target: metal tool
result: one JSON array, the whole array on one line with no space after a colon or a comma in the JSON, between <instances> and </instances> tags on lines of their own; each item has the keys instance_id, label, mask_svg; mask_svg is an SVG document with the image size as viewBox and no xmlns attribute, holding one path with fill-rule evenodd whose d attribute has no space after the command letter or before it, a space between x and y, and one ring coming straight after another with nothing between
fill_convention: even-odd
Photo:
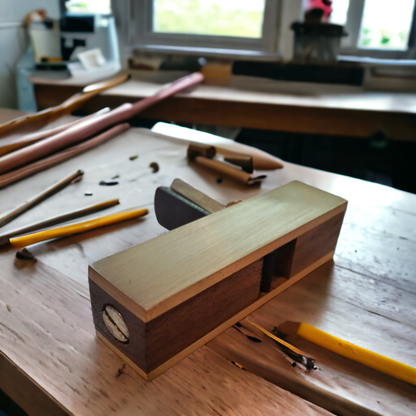
<instances>
[{"instance_id":1,"label":"metal tool","mask_svg":"<svg viewBox=\"0 0 416 416\"><path fill-rule=\"evenodd\" d=\"M280 349L288 356L294 361L303 365L307 371L312 370L316 370L315 359L303 351L295 347L267 330L259 325L251 321L246 320L244 324L250 329L251 326L258 330L271 339L277 343Z\"/></svg>"},{"instance_id":2,"label":"metal tool","mask_svg":"<svg viewBox=\"0 0 416 416\"><path fill-rule=\"evenodd\" d=\"M114 337L119 341L123 343L127 343L129 339L129 331L124 319L120 312L116 310L113 306L107 305L103 312L103 319L105 324L107 328Z\"/></svg>"}]
</instances>

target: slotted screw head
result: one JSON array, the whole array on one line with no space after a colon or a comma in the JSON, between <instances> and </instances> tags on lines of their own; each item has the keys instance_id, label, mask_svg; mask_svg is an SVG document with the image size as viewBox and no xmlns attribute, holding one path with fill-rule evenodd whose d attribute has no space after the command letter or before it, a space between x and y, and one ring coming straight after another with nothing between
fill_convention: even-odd
<instances>
[{"instance_id":1,"label":"slotted screw head","mask_svg":"<svg viewBox=\"0 0 416 416\"><path fill-rule=\"evenodd\" d=\"M127 326L121 313L116 310L113 306L107 305L103 311L103 319L105 324L107 328L114 337L119 341L123 343L127 343L129 339L129 331Z\"/></svg>"}]
</instances>

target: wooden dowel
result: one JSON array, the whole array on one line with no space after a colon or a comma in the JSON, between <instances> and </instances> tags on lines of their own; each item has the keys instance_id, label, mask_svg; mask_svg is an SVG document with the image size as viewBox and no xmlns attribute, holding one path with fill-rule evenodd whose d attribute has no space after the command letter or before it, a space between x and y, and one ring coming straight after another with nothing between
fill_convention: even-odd
<instances>
[{"instance_id":1,"label":"wooden dowel","mask_svg":"<svg viewBox=\"0 0 416 416\"><path fill-rule=\"evenodd\" d=\"M230 156L224 156L224 161L241 167L245 172L249 173L253 173L253 160L251 156L247 156L243 155L239 156L240 155L232 156L228 155Z\"/></svg>"},{"instance_id":2,"label":"wooden dowel","mask_svg":"<svg viewBox=\"0 0 416 416\"><path fill-rule=\"evenodd\" d=\"M187 157L192 160L197 156L204 156L208 158L212 158L216 155L216 150L214 146L211 146L197 143L197 144L192 143L188 146L187 153Z\"/></svg>"},{"instance_id":3,"label":"wooden dowel","mask_svg":"<svg viewBox=\"0 0 416 416\"><path fill-rule=\"evenodd\" d=\"M86 86L82 92L75 94L57 106L45 109L36 113L23 116L0 125L0 138L13 131L18 130L38 129L43 126L64 115L70 113L83 105L87 101L102 91L117 85L129 78L129 74L119 74L114 77Z\"/></svg>"},{"instance_id":4,"label":"wooden dowel","mask_svg":"<svg viewBox=\"0 0 416 416\"><path fill-rule=\"evenodd\" d=\"M45 156L82 141L118 122L125 114L127 110L131 109L132 105L127 103L122 105L106 114L89 120L83 120L78 124L62 132L9 154L0 158L0 173L4 173L32 162Z\"/></svg>"},{"instance_id":5,"label":"wooden dowel","mask_svg":"<svg viewBox=\"0 0 416 416\"><path fill-rule=\"evenodd\" d=\"M68 221L75 219L103 210L107 209L120 203L118 199L114 199L108 201L97 204L92 205L73 211L68 212L42 221L30 224L20 228L12 230L4 234L0 235L0 246L4 245L9 243L9 239L20 235L39 230Z\"/></svg>"},{"instance_id":6,"label":"wooden dowel","mask_svg":"<svg viewBox=\"0 0 416 416\"><path fill-rule=\"evenodd\" d=\"M48 157L2 175L0 175L0 189L26 177L54 166L75 156L103 143L129 129L130 126L127 122L116 126L95 137L77 145L71 147Z\"/></svg>"},{"instance_id":7,"label":"wooden dowel","mask_svg":"<svg viewBox=\"0 0 416 416\"><path fill-rule=\"evenodd\" d=\"M27 146L45 138L52 136L61 132L81 122L104 114L110 111L110 107L107 107L102 109L97 112L69 123L48 130L40 131L35 133L22 136L19 140L0 146L0 156L6 155L11 152ZM7 137L5 140L9 139Z\"/></svg>"},{"instance_id":8,"label":"wooden dowel","mask_svg":"<svg viewBox=\"0 0 416 416\"><path fill-rule=\"evenodd\" d=\"M163 88L154 95L143 99L135 104L126 103L109 112L109 113L91 120L84 121L62 132L7 155L0 158L0 173L4 173L46 156L63 148L79 142L113 125L127 120L139 113L139 112L172 95L182 90L201 82L203 79L203 75L199 73L195 73L182 78Z\"/></svg>"},{"instance_id":9,"label":"wooden dowel","mask_svg":"<svg viewBox=\"0 0 416 416\"><path fill-rule=\"evenodd\" d=\"M210 159L202 156L198 156L193 159L197 163L204 166L233 178L238 181L246 185L251 185L262 181L266 177L263 175L254 177L250 174L242 170L238 169L216 160Z\"/></svg>"},{"instance_id":10,"label":"wooden dowel","mask_svg":"<svg viewBox=\"0 0 416 416\"><path fill-rule=\"evenodd\" d=\"M24 236L10 239L10 242L13 247L20 249L36 243L56 238L68 236L92 230L101 227L140 217L145 215L149 212L147 209L134 209L127 211L113 214L95 219L74 224L62 227L54 228L42 231Z\"/></svg>"},{"instance_id":11,"label":"wooden dowel","mask_svg":"<svg viewBox=\"0 0 416 416\"><path fill-rule=\"evenodd\" d=\"M71 175L63 179L57 183L49 187L45 190L31 198L9 212L0 216L0 227L5 225L20 215L56 193L62 189L67 186L73 181L78 178L82 177L83 171L79 170Z\"/></svg>"}]
</instances>

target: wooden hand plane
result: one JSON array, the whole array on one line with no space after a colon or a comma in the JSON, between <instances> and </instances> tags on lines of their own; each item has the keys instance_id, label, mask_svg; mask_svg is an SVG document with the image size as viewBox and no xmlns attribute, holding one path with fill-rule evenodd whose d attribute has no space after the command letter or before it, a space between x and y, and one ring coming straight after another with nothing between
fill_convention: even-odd
<instances>
[{"instance_id":1,"label":"wooden hand plane","mask_svg":"<svg viewBox=\"0 0 416 416\"><path fill-rule=\"evenodd\" d=\"M245 201L227 207L176 179L171 188L158 188L155 197L155 210L159 222L172 231L92 264L89 269L89 279L93 317L98 337L148 381L153 379L312 271L332 258L347 205L344 199L299 182L293 182Z\"/></svg>"}]
</instances>

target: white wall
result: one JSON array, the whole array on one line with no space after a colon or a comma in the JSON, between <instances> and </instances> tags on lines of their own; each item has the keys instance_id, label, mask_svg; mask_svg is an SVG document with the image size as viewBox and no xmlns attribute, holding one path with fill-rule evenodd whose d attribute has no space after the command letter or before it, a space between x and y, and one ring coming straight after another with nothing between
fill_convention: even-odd
<instances>
[{"instance_id":1,"label":"white wall","mask_svg":"<svg viewBox=\"0 0 416 416\"><path fill-rule=\"evenodd\" d=\"M17 98L15 78L15 68L18 61L26 49L27 43L27 36L26 31L22 24L25 15L32 10L39 9L45 9L50 17L55 18L59 18L59 0L0 0L0 107L13 108L17 108Z\"/></svg>"}]
</instances>

